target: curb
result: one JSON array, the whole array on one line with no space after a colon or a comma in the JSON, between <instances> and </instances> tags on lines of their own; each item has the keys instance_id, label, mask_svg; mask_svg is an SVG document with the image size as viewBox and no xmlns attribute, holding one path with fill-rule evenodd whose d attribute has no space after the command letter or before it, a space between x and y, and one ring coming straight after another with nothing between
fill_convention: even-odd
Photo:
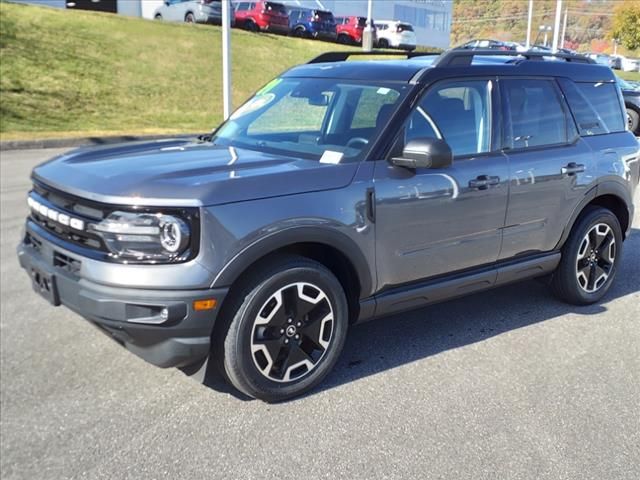
<instances>
[{"instance_id":1,"label":"curb","mask_svg":"<svg viewBox=\"0 0 640 480\"><path fill-rule=\"evenodd\" d=\"M194 134L152 135L146 135L138 136L132 135L105 137L87 137L48 139L24 140L18 140L0 141L0 150L3 151L29 149L66 148L85 146L90 146L107 145L128 142L166 139L175 138L181 139L197 137L203 133L192 133Z\"/></svg>"}]
</instances>

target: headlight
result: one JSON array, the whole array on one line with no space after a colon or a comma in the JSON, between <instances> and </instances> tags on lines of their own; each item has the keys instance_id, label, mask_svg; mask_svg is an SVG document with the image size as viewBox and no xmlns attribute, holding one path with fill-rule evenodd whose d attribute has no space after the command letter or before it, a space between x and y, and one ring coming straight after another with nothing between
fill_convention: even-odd
<instances>
[{"instance_id":1,"label":"headlight","mask_svg":"<svg viewBox=\"0 0 640 480\"><path fill-rule=\"evenodd\" d=\"M88 228L101 237L112 255L126 259L134 259L140 261L172 261L178 259L189 247L191 234L189 226L184 220L176 216L158 213L140 213L116 211L112 213L98 224L90 224Z\"/></svg>"}]
</instances>

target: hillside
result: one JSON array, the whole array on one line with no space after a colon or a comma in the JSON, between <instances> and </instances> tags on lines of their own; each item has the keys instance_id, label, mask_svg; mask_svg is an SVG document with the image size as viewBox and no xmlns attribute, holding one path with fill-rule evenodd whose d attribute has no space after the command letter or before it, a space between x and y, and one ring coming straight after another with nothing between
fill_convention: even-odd
<instances>
[{"instance_id":1,"label":"hillside","mask_svg":"<svg viewBox=\"0 0 640 480\"><path fill-rule=\"evenodd\" d=\"M528 13L528 0L454 0L454 5L451 44L458 45L472 38L495 38L525 43ZM566 8L568 11L566 37L566 46L583 51L605 51L612 53L613 43L608 37L611 31L613 10L618 0L564 0L562 8L563 16ZM556 0L535 0L532 25L532 42L534 41L540 25L554 25ZM638 55L640 52L625 52ZM537 40L542 43L543 35ZM549 35L549 43L552 37L552 31ZM623 49L618 50L623 53Z\"/></svg>"},{"instance_id":2,"label":"hillside","mask_svg":"<svg viewBox=\"0 0 640 480\"><path fill-rule=\"evenodd\" d=\"M122 133L206 132L219 123L222 117L221 94L221 36L219 27L163 23L108 14L61 10L0 2L0 134L3 139L71 135L98 135ZM236 106L276 75L291 66L305 61L324 51L341 49L335 44L270 35L259 35L233 29L232 37L233 73L233 101Z\"/></svg>"}]
</instances>

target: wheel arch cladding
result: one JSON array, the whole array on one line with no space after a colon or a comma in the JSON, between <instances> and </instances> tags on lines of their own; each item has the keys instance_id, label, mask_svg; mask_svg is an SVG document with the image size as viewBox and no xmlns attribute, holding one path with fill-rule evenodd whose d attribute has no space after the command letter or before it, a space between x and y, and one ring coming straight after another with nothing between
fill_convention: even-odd
<instances>
[{"instance_id":1,"label":"wheel arch cladding","mask_svg":"<svg viewBox=\"0 0 640 480\"><path fill-rule=\"evenodd\" d=\"M230 292L247 275L254 269L275 256L283 254L293 254L305 257L321 263L333 273L343 286L348 302L350 319L355 320L359 313L359 301L362 296L369 296L372 288L371 270L363 254L352 240L339 234L333 234L321 230L312 234L306 229L301 229L293 232L288 232L263 239L245 250L228 263L213 284L230 286Z\"/></svg>"},{"instance_id":2,"label":"wheel arch cladding","mask_svg":"<svg viewBox=\"0 0 640 480\"><path fill-rule=\"evenodd\" d=\"M561 248L568 238L575 224L588 208L594 206L598 206L609 209L617 218L620 224L624 240L626 233L630 225L630 214L627 203L624 199L624 189L619 184L611 183L609 187L602 189L599 187L592 189L574 212L562 236L557 248Z\"/></svg>"}]
</instances>

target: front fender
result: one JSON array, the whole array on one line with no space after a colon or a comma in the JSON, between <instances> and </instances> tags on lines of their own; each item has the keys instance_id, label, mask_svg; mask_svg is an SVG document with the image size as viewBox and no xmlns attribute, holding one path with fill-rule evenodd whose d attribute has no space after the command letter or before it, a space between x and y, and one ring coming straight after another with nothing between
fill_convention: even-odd
<instances>
[{"instance_id":1,"label":"front fender","mask_svg":"<svg viewBox=\"0 0 640 480\"><path fill-rule=\"evenodd\" d=\"M361 288L361 297L367 297L372 293L373 285L373 278L371 269L364 254L355 242L345 234L324 227L300 226L285 229L261 238L244 249L233 257L221 270L212 283L212 289L222 285L229 286L248 268L262 258L278 250L300 243L315 243L331 247L341 252L352 264L357 275Z\"/></svg>"}]
</instances>

